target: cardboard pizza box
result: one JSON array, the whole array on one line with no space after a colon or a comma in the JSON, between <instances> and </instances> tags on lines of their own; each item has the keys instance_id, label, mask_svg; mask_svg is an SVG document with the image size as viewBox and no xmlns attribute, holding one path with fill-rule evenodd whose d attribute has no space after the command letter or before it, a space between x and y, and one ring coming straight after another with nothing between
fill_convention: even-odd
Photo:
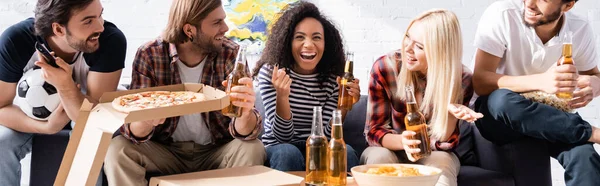
<instances>
[{"instance_id":1,"label":"cardboard pizza box","mask_svg":"<svg viewBox=\"0 0 600 186\"><path fill-rule=\"evenodd\" d=\"M290 185L297 186L304 178L302 177L286 173L263 166L253 166L251 167L239 167L211 170L166 176L154 177L150 178L149 186L187 186L208 185L231 186L237 186L242 185L246 186L283 185L285 186Z\"/></svg>"},{"instance_id":2,"label":"cardboard pizza box","mask_svg":"<svg viewBox=\"0 0 600 186\"><path fill-rule=\"evenodd\" d=\"M59 171L55 180L54 185L80 186L84 185L89 186L95 185L114 132L118 130L124 123L164 118L211 111L220 110L229 105L230 100L224 91L202 84L185 83L187 84L182 84L163 86L148 88L104 93L101 97L98 104L95 106L86 99L82 105L62 161ZM203 93L207 97L205 101L179 105L135 111L128 113L123 113L113 109L112 104L113 99L123 95L147 91L182 91L186 90Z\"/></svg>"}]
</instances>

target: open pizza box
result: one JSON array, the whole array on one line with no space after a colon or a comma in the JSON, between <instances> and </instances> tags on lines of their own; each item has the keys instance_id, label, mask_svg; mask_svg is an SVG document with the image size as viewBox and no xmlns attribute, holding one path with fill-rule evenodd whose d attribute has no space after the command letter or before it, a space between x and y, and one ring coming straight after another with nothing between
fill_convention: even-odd
<instances>
[{"instance_id":1,"label":"open pizza box","mask_svg":"<svg viewBox=\"0 0 600 186\"><path fill-rule=\"evenodd\" d=\"M250 167L237 167L204 171L180 174L156 177L150 178L149 186L187 186L208 185L231 186L263 186L267 185L290 186L298 186L304 178L273 169L263 166L252 166Z\"/></svg>"},{"instance_id":2,"label":"open pizza box","mask_svg":"<svg viewBox=\"0 0 600 186\"><path fill-rule=\"evenodd\" d=\"M90 186L95 185L114 132L118 130L124 123L157 119L218 110L222 109L229 105L230 100L226 93L218 89L202 84L182 84L156 87L123 91L109 92L102 95L98 104L95 106L85 99L73 130L60 167L59 171L55 180L54 185L59 186L65 185L70 186ZM123 113L112 108L112 101L119 96L146 91L184 91L184 90L202 93L207 97L205 101L165 107L148 109Z\"/></svg>"}]
</instances>

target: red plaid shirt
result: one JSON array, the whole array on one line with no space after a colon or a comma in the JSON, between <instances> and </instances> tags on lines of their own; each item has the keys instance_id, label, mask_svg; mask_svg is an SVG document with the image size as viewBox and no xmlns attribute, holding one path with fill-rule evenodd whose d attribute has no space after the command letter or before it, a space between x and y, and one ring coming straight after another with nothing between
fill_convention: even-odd
<instances>
[{"instance_id":1,"label":"red plaid shirt","mask_svg":"<svg viewBox=\"0 0 600 186\"><path fill-rule=\"evenodd\" d=\"M377 59L372 68L369 83L369 94L367 119L365 127L365 135L370 146L381 146L381 140L385 135L390 133L395 134L400 134L405 130L404 117L407 111L404 101L397 97L393 96L396 89L396 77L394 71L400 68L400 49ZM468 106L470 100L473 95L473 89L471 80L472 76L468 69L463 66L462 80L463 94L463 104ZM437 150L449 151L455 148L459 141L459 129L458 124L455 130L446 142L442 142L432 139L432 146ZM425 88L426 84L419 84L419 88ZM388 56L396 61L389 63ZM398 64L397 67L390 66L390 64Z\"/></svg>"},{"instance_id":2,"label":"red plaid shirt","mask_svg":"<svg viewBox=\"0 0 600 186\"><path fill-rule=\"evenodd\" d=\"M175 45L166 42L159 38L141 46L138 50L133 63L131 89L137 89L151 87L177 84L181 84L180 76L177 64L178 56ZM213 53L209 54L205 62L201 80L203 84L223 90L226 89L221 83L233 69L235 63L235 59L239 46L233 42L226 39L223 44L223 50L219 53ZM252 140L257 138L262 128L262 120L255 108L254 110L257 120L256 126L250 135L246 136L241 136L235 131L232 118L222 115L221 111L214 111L206 113L202 113L203 118L212 135L213 143L220 143L230 141L233 137L244 140ZM162 125L155 127L149 135L143 138L137 138L132 135L128 124L123 125L120 130L122 135L137 144L150 140L166 143L172 142L171 136L175 132L180 117L167 118ZM246 70L249 75L248 68Z\"/></svg>"}]
</instances>

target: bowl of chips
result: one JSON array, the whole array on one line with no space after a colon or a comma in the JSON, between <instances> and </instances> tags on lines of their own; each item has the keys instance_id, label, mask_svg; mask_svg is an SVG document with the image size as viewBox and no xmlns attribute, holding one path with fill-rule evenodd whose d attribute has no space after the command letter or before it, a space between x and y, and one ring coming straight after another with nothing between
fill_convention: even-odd
<instances>
[{"instance_id":1,"label":"bowl of chips","mask_svg":"<svg viewBox=\"0 0 600 186\"><path fill-rule=\"evenodd\" d=\"M442 171L437 168L423 165L413 164L372 164L370 165L362 165L353 167L351 171L356 182L362 186L393 186L397 185L408 186L434 186L437 182Z\"/></svg>"}]
</instances>

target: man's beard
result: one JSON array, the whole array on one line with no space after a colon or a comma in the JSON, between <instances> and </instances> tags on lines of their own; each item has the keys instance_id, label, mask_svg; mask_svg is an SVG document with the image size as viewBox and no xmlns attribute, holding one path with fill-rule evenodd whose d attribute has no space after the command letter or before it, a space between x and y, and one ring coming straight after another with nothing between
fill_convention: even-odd
<instances>
[{"instance_id":1,"label":"man's beard","mask_svg":"<svg viewBox=\"0 0 600 186\"><path fill-rule=\"evenodd\" d=\"M197 50L199 50L205 53L208 53L219 52L222 50L222 46L221 45L217 46L213 43L214 38L212 38L200 32L197 32L196 36L192 42Z\"/></svg>"},{"instance_id":2,"label":"man's beard","mask_svg":"<svg viewBox=\"0 0 600 186\"><path fill-rule=\"evenodd\" d=\"M85 53L92 53L96 51L99 47L99 41L97 45L88 45L87 42L93 37L99 36L102 33L100 32L94 33L92 34L84 40L77 40L73 38L69 30L67 29L66 34L67 32L67 41L68 45L76 50L81 51Z\"/></svg>"},{"instance_id":3,"label":"man's beard","mask_svg":"<svg viewBox=\"0 0 600 186\"><path fill-rule=\"evenodd\" d=\"M528 23L525 19L526 10L523 10L522 17L523 15L523 20L524 24L530 27L535 27L544 25L549 24L556 21L557 20L561 17L561 12L560 7L558 10L552 13L547 16L544 15L541 19L534 23Z\"/></svg>"}]
</instances>

